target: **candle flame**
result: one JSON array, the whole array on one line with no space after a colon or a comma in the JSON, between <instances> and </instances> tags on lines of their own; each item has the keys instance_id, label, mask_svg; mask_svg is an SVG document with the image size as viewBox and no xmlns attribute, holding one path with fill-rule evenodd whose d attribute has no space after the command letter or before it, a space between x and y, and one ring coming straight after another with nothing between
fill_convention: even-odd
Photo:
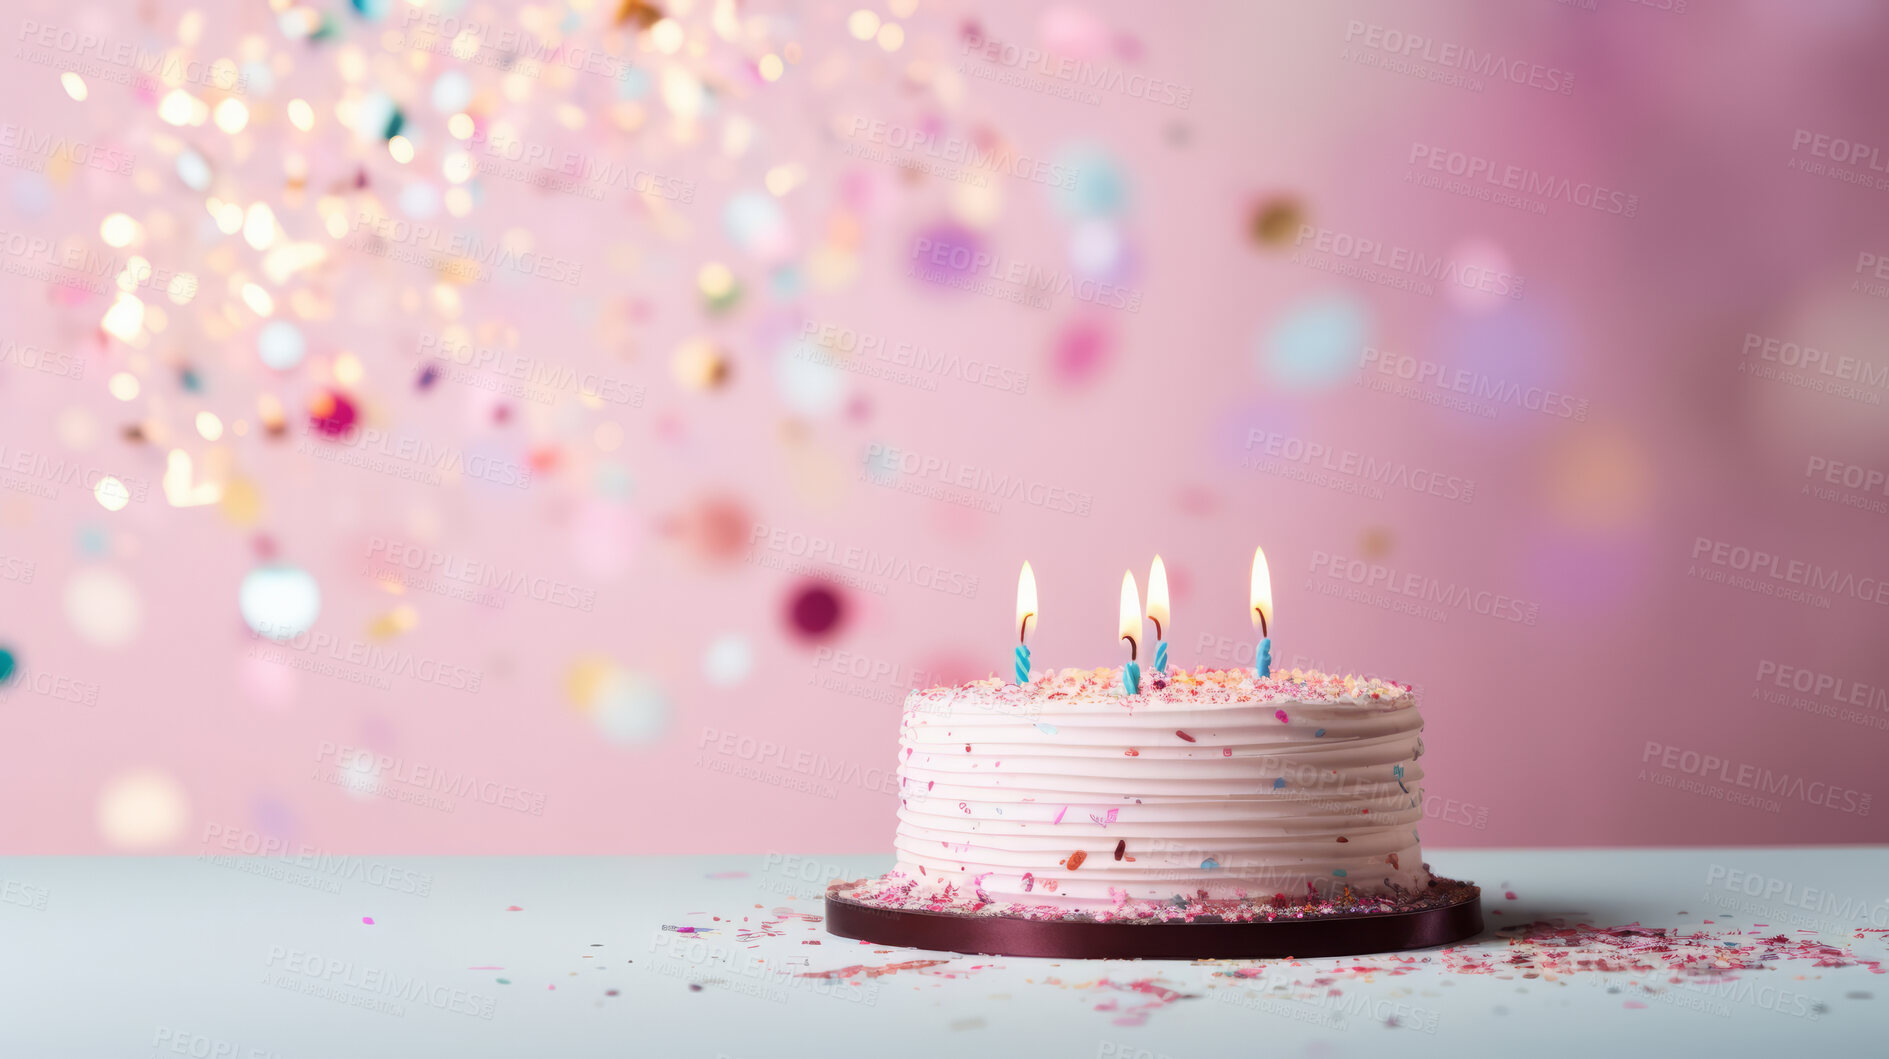
<instances>
[{"instance_id":1,"label":"candle flame","mask_svg":"<svg viewBox=\"0 0 1889 1059\"><path fill-rule=\"evenodd\" d=\"M1125 571L1121 593L1120 620L1120 637L1129 641L1131 661L1137 657L1141 633L1142 612L1136 583L1131 571Z\"/></svg>"},{"instance_id":2,"label":"candle flame","mask_svg":"<svg viewBox=\"0 0 1889 1059\"><path fill-rule=\"evenodd\" d=\"M1163 639L1170 620L1168 581L1163 560L1158 554L1153 561L1149 576L1147 618L1154 623L1157 642Z\"/></svg>"},{"instance_id":3,"label":"candle flame","mask_svg":"<svg viewBox=\"0 0 1889 1059\"><path fill-rule=\"evenodd\" d=\"M1036 618L1038 605L1035 579L1029 562L1025 561L1022 566L1019 577L1017 593L1017 607L1016 612L1020 643L1024 642L1030 620Z\"/></svg>"},{"instance_id":4,"label":"candle flame","mask_svg":"<svg viewBox=\"0 0 1889 1059\"><path fill-rule=\"evenodd\" d=\"M1252 568L1250 597L1253 623L1261 630L1262 636L1269 636L1269 626L1273 616L1273 598L1268 564L1262 548L1256 548Z\"/></svg>"}]
</instances>

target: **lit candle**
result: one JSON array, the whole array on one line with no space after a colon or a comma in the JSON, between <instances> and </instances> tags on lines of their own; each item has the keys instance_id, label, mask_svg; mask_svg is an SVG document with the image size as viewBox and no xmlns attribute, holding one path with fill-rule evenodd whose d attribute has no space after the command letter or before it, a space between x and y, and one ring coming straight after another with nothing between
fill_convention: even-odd
<instances>
[{"instance_id":1,"label":"lit candle","mask_svg":"<svg viewBox=\"0 0 1889 1059\"><path fill-rule=\"evenodd\" d=\"M1147 617L1153 623L1157 641L1154 656L1154 671L1165 676L1168 665L1168 646L1164 637L1164 631L1169 622L1168 584L1163 561L1158 554L1154 559L1151 567L1148 596Z\"/></svg>"},{"instance_id":2,"label":"lit candle","mask_svg":"<svg viewBox=\"0 0 1889 1059\"><path fill-rule=\"evenodd\" d=\"M1027 683L1030 679L1031 653L1025 641L1031 619L1037 617L1037 597L1035 581L1030 564L1025 561L1020 572L1017 593L1017 623L1019 631L1019 643L1015 649L1015 676L1017 684Z\"/></svg>"},{"instance_id":3,"label":"lit candle","mask_svg":"<svg viewBox=\"0 0 1889 1059\"><path fill-rule=\"evenodd\" d=\"M1250 594L1253 622L1262 637L1255 647L1255 668L1257 678L1270 677L1271 653L1269 633L1269 624L1273 614L1273 603L1268 565L1262 548L1256 548L1252 569Z\"/></svg>"},{"instance_id":4,"label":"lit candle","mask_svg":"<svg viewBox=\"0 0 1889 1059\"><path fill-rule=\"evenodd\" d=\"M1128 641L1131 656L1123 669L1123 682L1126 693L1133 696L1139 693L1140 669L1137 659L1141 628L1142 613L1137 587L1131 572L1125 571L1121 594L1120 619L1120 637Z\"/></svg>"}]
</instances>

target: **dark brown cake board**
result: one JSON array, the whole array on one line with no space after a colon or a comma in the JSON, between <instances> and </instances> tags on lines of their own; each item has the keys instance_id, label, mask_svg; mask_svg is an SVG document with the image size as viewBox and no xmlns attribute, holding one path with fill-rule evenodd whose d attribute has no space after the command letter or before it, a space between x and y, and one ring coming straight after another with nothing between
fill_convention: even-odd
<instances>
[{"instance_id":1,"label":"dark brown cake board","mask_svg":"<svg viewBox=\"0 0 1889 1059\"><path fill-rule=\"evenodd\" d=\"M1109 922L891 909L847 897L852 883L829 887L825 898L826 930L836 936L894 946L970 954L1089 959L1219 959L1308 958L1380 953L1441 946L1473 937L1483 930L1479 888L1464 883L1453 901L1410 911L1315 915L1244 922L1211 921L1203 915L1192 922Z\"/></svg>"}]
</instances>

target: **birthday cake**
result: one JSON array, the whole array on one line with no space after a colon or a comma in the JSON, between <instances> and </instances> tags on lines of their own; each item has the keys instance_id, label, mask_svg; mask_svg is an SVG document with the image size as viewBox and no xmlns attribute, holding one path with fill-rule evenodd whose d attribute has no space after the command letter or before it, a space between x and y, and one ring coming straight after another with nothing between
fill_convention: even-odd
<instances>
[{"instance_id":1,"label":"birthday cake","mask_svg":"<svg viewBox=\"0 0 1889 1059\"><path fill-rule=\"evenodd\" d=\"M1423 723L1410 686L1373 679L1288 669L1257 679L1252 669L1149 672L1136 695L1124 694L1121 668L1059 671L1022 684L988 680L911 692L902 719L896 870L853 888L852 898L886 907L1029 916L1077 915L1102 920L1208 915L1235 922L1291 914L1408 909L1438 888L1421 857Z\"/></svg>"}]
</instances>

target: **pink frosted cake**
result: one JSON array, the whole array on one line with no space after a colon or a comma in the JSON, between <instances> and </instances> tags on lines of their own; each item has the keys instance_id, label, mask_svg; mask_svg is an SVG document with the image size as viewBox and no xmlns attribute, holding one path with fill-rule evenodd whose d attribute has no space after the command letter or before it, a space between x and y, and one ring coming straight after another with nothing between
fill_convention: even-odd
<instances>
[{"instance_id":1,"label":"pink frosted cake","mask_svg":"<svg viewBox=\"0 0 1889 1059\"><path fill-rule=\"evenodd\" d=\"M1138 696L1124 696L1120 668L1062 671L1020 686L993 680L911 692L902 718L897 869L854 890L853 898L887 907L1028 916L1078 916L1106 920L1212 916L1233 920L1409 908L1437 887L1423 862L1418 831L1422 815L1421 718L1409 685L1290 669L1256 681L1251 669L1147 674Z\"/></svg>"}]
</instances>

